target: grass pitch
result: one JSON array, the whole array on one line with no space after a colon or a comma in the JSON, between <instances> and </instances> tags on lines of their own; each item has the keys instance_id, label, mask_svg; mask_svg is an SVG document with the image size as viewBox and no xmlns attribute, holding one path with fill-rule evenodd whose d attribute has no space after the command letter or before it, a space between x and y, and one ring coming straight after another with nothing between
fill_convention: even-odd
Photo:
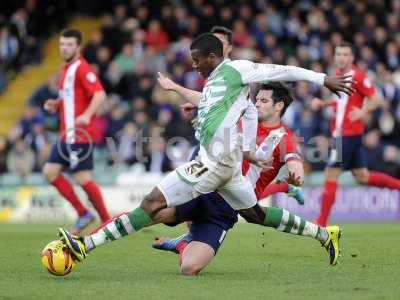
<instances>
[{"instance_id":1,"label":"grass pitch","mask_svg":"<svg viewBox=\"0 0 400 300\"><path fill-rule=\"evenodd\" d=\"M68 277L55 277L45 271L40 262L39 253L46 243L54 239L57 229L57 225L22 225L0 224L0 299L181 299L340 299L400 299L400 223L387 223L383 224L343 224L344 235L342 239L343 256L336 267L329 267L327 255L318 243L309 238L304 238L281 233L248 224L239 224L229 233L215 260L197 277L184 277L179 275L176 254L161 252L149 248L154 236L179 234L184 230L184 226L171 229L160 225L95 250L84 263L78 264L74 271Z\"/></svg>"}]
</instances>

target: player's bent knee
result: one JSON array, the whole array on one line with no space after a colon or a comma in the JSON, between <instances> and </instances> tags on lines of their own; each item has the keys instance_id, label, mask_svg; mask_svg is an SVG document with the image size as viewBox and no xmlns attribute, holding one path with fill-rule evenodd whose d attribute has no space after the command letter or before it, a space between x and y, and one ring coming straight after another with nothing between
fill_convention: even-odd
<instances>
[{"instance_id":1,"label":"player's bent knee","mask_svg":"<svg viewBox=\"0 0 400 300\"><path fill-rule=\"evenodd\" d=\"M201 267L195 264L185 264L183 263L180 268L180 271L181 275L190 276L195 276L199 274L202 269Z\"/></svg>"},{"instance_id":2,"label":"player's bent knee","mask_svg":"<svg viewBox=\"0 0 400 300\"><path fill-rule=\"evenodd\" d=\"M165 198L161 192L156 188L154 188L150 193L145 196L140 205L141 208L149 214L151 215L155 215L156 213L162 209L167 207L167 204Z\"/></svg>"},{"instance_id":3,"label":"player's bent knee","mask_svg":"<svg viewBox=\"0 0 400 300\"><path fill-rule=\"evenodd\" d=\"M45 164L45 166L43 168L42 172L47 181L51 183L51 182L55 181L60 174L60 172L52 167Z\"/></svg>"}]
</instances>

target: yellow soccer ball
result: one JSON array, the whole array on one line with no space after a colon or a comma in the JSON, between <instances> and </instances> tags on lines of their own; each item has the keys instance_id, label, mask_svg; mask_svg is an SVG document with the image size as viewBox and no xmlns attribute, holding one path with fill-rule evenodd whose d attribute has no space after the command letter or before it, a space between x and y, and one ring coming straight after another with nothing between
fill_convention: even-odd
<instances>
[{"instance_id":1,"label":"yellow soccer ball","mask_svg":"<svg viewBox=\"0 0 400 300\"><path fill-rule=\"evenodd\" d=\"M68 274L72 271L75 266L75 263L71 256L68 248L59 240L54 240L45 246L41 253L41 260L42 264L47 270L47 271L53 275L60 276L64 276Z\"/></svg>"}]
</instances>

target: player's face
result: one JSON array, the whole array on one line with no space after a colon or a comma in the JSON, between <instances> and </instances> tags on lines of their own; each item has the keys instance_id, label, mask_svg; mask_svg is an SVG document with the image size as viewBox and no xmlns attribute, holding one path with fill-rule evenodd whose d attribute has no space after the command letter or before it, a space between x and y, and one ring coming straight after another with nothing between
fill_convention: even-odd
<instances>
[{"instance_id":1,"label":"player's face","mask_svg":"<svg viewBox=\"0 0 400 300\"><path fill-rule=\"evenodd\" d=\"M282 102L279 102L274 104L274 100L272 99L272 95L273 91L271 90L261 90L257 93L256 97L256 101L255 105L257 109L258 113L258 119L261 121L266 121L272 117L278 117L280 116L280 112L282 108Z\"/></svg>"},{"instance_id":2,"label":"player's face","mask_svg":"<svg viewBox=\"0 0 400 300\"><path fill-rule=\"evenodd\" d=\"M335 50L335 55L334 57L336 66L340 69L346 69L350 67L353 62L353 56L351 48L347 47L336 47Z\"/></svg>"},{"instance_id":3,"label":"player's face","mask_svg":"<svg viewBox=\"0 0 400 300\"><path fill-rule=\"evenodd\" d=\"M80 47L76 38L72 37L60 37L59 44L59 48L61 56L65 62L69 62L74 59L77 54L79 53L80 49Z\"/></svg>"},{"instance_id":4,"label":"player's face","mask_svg":"<svg viewBox=\"0 0 400 300\"><path fill-rule=\"evenodd\" d=\"M199 51L195 49L191 51L192 63L193 68L198 72L204 77L206 78L210 75L214 68L213 63L214 63L215 55L211 53L211 54L207 56L201 55Z\"/></svg>"},{"instance_id":5,"label":"player's face","mask_svg":"<svg viewBox=\"0 0 400 300\"><path fill-rule=\"evenodd\" d=\"M220 33L214 33L214 37L215 36L222 42L223 46L223 54L224 58L228 58L232 50L232 45L229 43L228 36Z\"/></svg>"}]
</instances>

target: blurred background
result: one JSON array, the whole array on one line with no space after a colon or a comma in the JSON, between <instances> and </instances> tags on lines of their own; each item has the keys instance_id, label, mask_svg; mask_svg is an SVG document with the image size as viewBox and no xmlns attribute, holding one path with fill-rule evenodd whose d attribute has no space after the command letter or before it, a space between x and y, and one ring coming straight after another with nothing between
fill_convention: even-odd
<instances>
[{"instance_id":1,"label":"blurred background","mask_svg":"<svg viewBox=\"0 0 400 300\"><path fill-rule=\"evenodd\" d=\"M173 1L63 1L4 1L0 3L0 185L7 188L20 185L37 186L46 184L40 171L48 156L51 145L57 137L58 117L43 111L43 102L48 98L57 97L57 72L61 63L58 53L58 34L63 27L76 27L84 33L83 55L97 71L108 94L107 103L97 115L97 136L95 140L95 178L101 185L136 184L135 178L163 174L187 158L196 142L190 123L181 113L179 107L182 101L176 93L162 91L155 79L157 71L167 74L178 83L193 90L201 90L204 80L192 68L188 49L192 38L216 25L225 26L233 30L233 59L247 59L257 62L294 65L320 72L330 73L333 68L333 47L345 39L354 45L356 63L376 85L378 94L387 103L366 120L367 130L364 141L368 157L368 167L400 178L400 0L335 1L331 0L231 1L213 0ZM310 84L302 82L293 86L295 101L285 114L284 122L302 138L307 174L306 186L320 186L323 182L323 173L329 145L329 122L331 110L317 112L310 109L310 101L313 97L330 98L329 94ZM151 140L143 146L143 153L138 153L134 138L140 132ZM345 174L340 181L346 186L354 186L351 176ZM175 136L184 137L185 141L168 142ZM147 157L146 163L138 163L138 154ZM171 160L171 155L180 159Z\"/></svg>"}]
</instances>

